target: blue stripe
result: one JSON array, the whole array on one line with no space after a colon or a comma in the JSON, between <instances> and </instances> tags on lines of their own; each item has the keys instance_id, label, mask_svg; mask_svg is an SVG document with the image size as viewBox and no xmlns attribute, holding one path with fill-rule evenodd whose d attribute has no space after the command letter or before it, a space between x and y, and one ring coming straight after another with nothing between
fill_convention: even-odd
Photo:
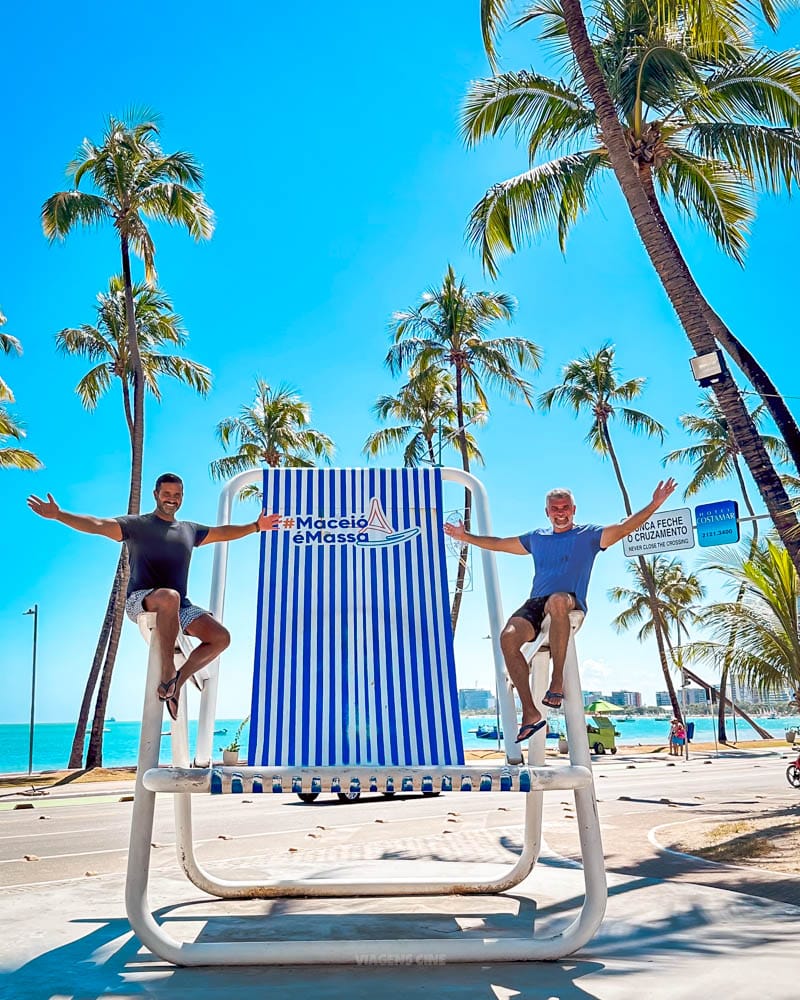
<instances>
[{"instance_id":1,"label":"blue stripe","mask_svg":"<svg viewBox=\"0 0 800 1000\"><path fill-rule=\"evenodd\" d=\"M410 641L408 653L411 660L411 674L413 705L415 706L414 719L414 729L417 751L419 754L423 745L422 720L420 710L420 694L417 655L417 638L419 630L417 602L414 598L414 585L413 572L415 565L421 565L418 556L420 541L419 536L412 541L412 552L406 560L406 592L409 596L408 606L409 614L409 633ZM401 476L404 523L402 527L408 527L410 522L408 516L412 498L409 493L409 476Z\"/></svg>"},{"instance_id":2,"label":"blue stripe","mask_svg":"<svg viewBox=\"0 0 800 1000\"><path fill-rule=\"evenodd\" d=\"M276 590L280 585L281 575L278 571L279 555L283 546L281 534L277 533L264 538L264 545L269 544L269 578L264 581L264 588L262 592L262 603L266 603L268 609L266 643L264 649L264 661L259 662L259 667L263 672L265 680L263 692L263 706L261 710L263 714L265 736L261 759L254 763L262 764L266 762L264 758L268 755L268 745L275 725L274 712L270 710L271 691L273 672L276 666L273 661L272 652L275 636L276 625L275 602ZM264 491L268 495L272 512L282 513L278 499L278 485L275 474L270 470L264 470Z\"/></svg>"},{"instance_id":3,"label":"blue stripe","mask_svg":"<svg viewBox=\"0 0 800 1000\"><path fill-rule=\"evenodd\" d=\"M419 609L419 626L422 636L426 639L432 635L428 618L428 595L433 582L423 568L428 565L423 552L426 537L430 538L433 528L431 522L429 505L425 496L420 494L420 486L424 486L425 471L416 473L413 481L415 506L420 519L424 518L421 535L415 540L416 563L414 567L420 592ZM431 657L431 642L422 641L422 662L418 666L418 675L421 679L424 690L425 703L428 707L429 727L431 747L431 763L438 764L441 758L440 748L441 742L438 733L438 714L433 686L434 674L438 667L435 646Z\"/></svg>"},{"instance_id":4,"label":"blue stripe","mask_svg":"<svg viewBox=\"0 0 800 1000\"><path fill-rule=\"evenodd\" d=\"M382 732L381 751L390 764L399 764L398 728L395 721L398 710L397 666L392 647L392 639L397 632L398 605L391 587L391 569L392 555L397 555L385 549L378 553L382 563L383 577L383 600L386 616L385 640L387 664L387 700L390 718L387 732ZM386 504L388 497L388 471L381 469L380 474L380 495L382 503Z\"/></svg>"},{"instance_id":5,"label":"blue stripe","mask_svg":"<svg viewBox=\"0 0 800 1000\"><path fill-rule=\"evenodd\" d=\"M373 698L367 698L367 760L371 762L376 759L381 763L381 755L377 751L376 736L380 728L380 708L381 684L379 658L377 650L377 632L382 625L377 616L377 582L376 578L377 560L375 550L369 550L365 555L364 586L365 590L364 605L372 620L372 637L371 648L367 650L367 631L366 626L367 614L364 615L364 641L366 673L368 684L367 691L371 690L369 684L370 677L372 682ZM366 501L376 494L376 479L374 470L370 468L367 477ZM373 702L375 715L373 717Z\"/></svg>"},{"instance_id":6,"label":"blue stripe","mask_svg":"<svg viewBox=\"0 0 800 1000\"><path fill-rule=\"evenodd\" d=\"M304 602L302 629L302 676L303 680L302 691L302 711L299 717L302 721L301 742L301 763L309 762L309 749L312 708L310 700L311 696L311 645L310 641L312 622L311 618L313 597L311 584L314 558L314 550L306 546L303 555L302 591ZM313 513L312 499L316 475L305 476L307 493L306 510Z\"/></svg>"},{"instance_id":7,"label":"blue stripe","mask_svg":"<svg viewBox=\"0 0 800 1000\"><path fill-rule=\"evenodd\" d=\"M251 700L251 717L252 723L249 730L248 751L248 764L255 764L257 734L263 730L265 723L261 713L262 703L261 675L262 653L262 630L264 623L264 602L260 598L257 602L253 684ZM265 581L266 541L266 533L262 533L260 539L258 591L259 596L264 593ZM262 509L266 510L267 492L266 476L262 474ZM272 625L272 615L267 613L269 627Z\"/></svg>"},{"instance_id":8,"label":"blue stripe","mask_svg":"<svg viewBox=\"0 0 800 1000\"><path fill-rule=\"evenodd\" d=\"M437 532L438 565L442 566L443 583L439 595L442 610L447 674L450 679L450 710L444 714L450 719L453 732L456 762L460 763L464 761L463 741L458 712L458 699L456 681L456 670L453 643L452 625L447 592L446 557L444 535L441 527L443 504L441 472L436 470L436 503L439 528Z\"/></svg>"},{"instance_id":9,"label":"blue stripe","mask_svg":"<svg viewBox=\"0 0 800 1000\"><path fill-rule=\"evenodd\" d=\"M276 705L271 706L275 727L275 734L280 764L291 763L286 759L284 733L284 721L287 712L285 660L287 628L287 615L289 582L287 573L283 573L278 583L280 596L278 608L274 609L279 622L278 633L281 638L279 654L272 666L277 678L277 688ZM291 513L293 499L292 484L287 470L280 470L275 473L282 485L281 498L281 509L285 517ZM282 540L282 566L288 566L291 555L287 535Z\"/></svg>"},{"instance_id":10,"label":"blue stripe","mask_svg":"<svg viewBox=\"0 0 800 1000\"><path fill-rule=\"evenodd\" d=\"M433 676L439 678L433 701L436 705L437 718L440 725L442 761L448 764L452 763L452 726L446 710L444 677L446 673L446 662L441 644L440 635L442 612L439 606L439 591L443 585L446 589L446 572L443 579L438 581L431 573L429 596L430 627L433 640L431 644L434 660L431 668ZM424 480L428 530L426 542L428 566L437 566L436 554L437 536L442 531L439 521L441 506L440 500L435 491L440 478L439 470L430 470Z\"/></svg>"},{"instance_id":11,"label":"blue stripe","mask_svg":"<svg viewBox=\"0 0 800 1000\"><path fill-rule=\"evenodd\" d=\"M323 702L324 650L330 618L326 607L323 580L326 555L324 546L316 546L317 588L315 597L317 650L318 654L317 664L311 669L315 669L317 678L317 700L315 708L315 720L317 737L314 764L321 765L324 758L324 749L322 745L323 721ZM319 509L311 512L315 514L324 512L325 506L327 474L318 471L315 477L319 494Z\"/></svg>"}]
</instances>

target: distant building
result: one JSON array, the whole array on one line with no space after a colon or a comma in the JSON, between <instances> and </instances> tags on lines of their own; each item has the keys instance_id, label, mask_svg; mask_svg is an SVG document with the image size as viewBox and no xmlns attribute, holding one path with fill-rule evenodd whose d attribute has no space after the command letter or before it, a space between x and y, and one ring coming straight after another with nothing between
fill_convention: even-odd
<instances>
[{"instance_id":1,"label":"distant building","mask_svg":"<svg viewBox=\"0 0 800 1000\"><path fill-rule=\"evenodd\" d=\"M792 698L792 691L787 688L774 693L764 694L752 687L738 684L731 678L730 685L730 696L734 702L761 704L771 707L780 707Z\"/></svg>"},{"instance_id":2,"label":"distant building","mask_svg":"<svg viewBox=\"0 0 800 1000\"><path fill-rule=\"evenodd\" d=\"M643 702L641 692L621 690L622 691L612 691L610 698L611 703L621 706L628 707L642 707Z\"/></svg>"},{"instance_id":3,"label":"distant building","mask_svg":"<svg viewBox=\"0 0 800 1000\"><path fill-rule=\"evenodd\" d=\"M490 711L494 709L495 705L495 699L493 695L489 690L474 688L470 689L459 689L458 694L460 711Z\"/></svg>"},{"instance_id":4,"label":"distant building","mask_svg":"<svg viewBox=\"0 0 800 1000\"><path fill-rule=\"evenodd\" d=\"M602 692L598 691L591 691L583 690L582 693L584 707L592 702L603 698Z\"/></svg>"},{"instance_id":5,"label":"distant building","mask_svg":"<svg viewBox=\"0 0 800 1000\"><path fill-rule=\"evenodd\" d=\"M705 689L697 687L687 687L676 691L677 698L679 705L684 705L688 706L697 705L707 705L708 699ZM656 692L656 706L663 707L671 708L671 702L667 691Z\"/></svg>"},{"instance_id":6,"label":"distant building","mask_svg":"<svg viewBox=\"0 0 800 1000\"><path fill-rule=\"evenodd\" d=\"M705 705L708 701L708 696L705 688L688 687L677 693L679 702L686 705Z\"/></svg>"}]
</instances>

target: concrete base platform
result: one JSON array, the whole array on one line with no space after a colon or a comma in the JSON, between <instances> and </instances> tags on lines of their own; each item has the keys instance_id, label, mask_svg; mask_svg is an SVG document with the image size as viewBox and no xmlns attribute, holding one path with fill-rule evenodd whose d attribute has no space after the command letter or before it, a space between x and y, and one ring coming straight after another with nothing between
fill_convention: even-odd
<instances>
[{"instance_id":1,"label":"concrete base platform","mask_svg":"<svg viewBox=\"0 0 800 1000\"><path fill-rule=\"evenodd\" d=\"M795 991L800 908L727 891L610 874L607 918L595 940L572 959L557 963L447 965L437 957L435 946L425 941L413 965L381 964L368 955L362 966L199 969L175 969L140 948L130 931L124 914L122 876L113 875L6 891L0 955L0 995L17 998L184 997L248 1000L268 994L330 998L424 996L449 997L672 998L718 995L728 1000L791 997ZM443 938L496 936L552 933L568 921L582 894L582 873L560 859L545 854L532 875L512 894L487 897L219 902L201 894L168 863L154 872L152 904L175 937L190 940L260 939ZM451 875L453 863L396 861L392 874ZM352 874L353 864L324 862L303 868L324 878ZM498 871L496 864L473 866L483 877ZM374 862L360 863L359 874L374 872ZM241 866L233 863L229 870L235 877Z\"/></svg>"}]
</instances>

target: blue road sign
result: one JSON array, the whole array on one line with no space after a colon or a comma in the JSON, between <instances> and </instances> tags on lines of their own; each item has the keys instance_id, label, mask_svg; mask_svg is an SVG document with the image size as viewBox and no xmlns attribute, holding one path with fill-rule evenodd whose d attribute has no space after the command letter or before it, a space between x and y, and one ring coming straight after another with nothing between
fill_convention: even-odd
<instances>
[{"instance_id":1,"label":"blue road sign","mask_svg":"<svg viewBox=\"0 0 800 1000\"><path fill-rule=\"evenodd\" d=\"M738 502L731 500L726 500L713 503L698 505L695 509L698 543L701 547L705 547L736 543L740 537L738 518Z\"/></svg>"}]
</instances>

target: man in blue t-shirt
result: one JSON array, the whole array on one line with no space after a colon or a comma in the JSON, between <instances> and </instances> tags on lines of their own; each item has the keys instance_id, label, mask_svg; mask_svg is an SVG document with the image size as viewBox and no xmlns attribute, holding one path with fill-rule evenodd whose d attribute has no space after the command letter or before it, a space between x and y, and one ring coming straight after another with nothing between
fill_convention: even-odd
<instances>
[{"instance_id":1,"label":"man in blue t-shirt","mask_svg":"<svg viewBox=\"0 0 800 1000\"><path fill-rule=\"evenodd\" d=\"M173 720L177 719L180 689L192 675L218 657L230 644L230 633L205 609L194 605L187 596L189 566L194 548L205 544L233 541L251 534L275 529L281 516L261 511L256 521L241 525L208 526L175 519L183 500L183 481L171 472L157 477L154 492L155 510L147 514L102 518L66 512L59 507L51 494L46 501L32 494L27 502L33 512L44 518L56 520L78 531L99 535L127 544L130 568L125 609L134 622L142 612L156 612L157 634L161 647L162 679L157 693ZM174 651L179 629L199 640L179 671L174 670Z\"/></svg>"},{"instance_id":2,"label":"man in blue t-shirt","mask_svg":"<svg viewBox=\"0 0 800 1000\"><path fill-rule=\"evenodd\" d=\"M546 720L533 701L529 683L529 666L520 649L537 636L545 616L550 615L549 640L553 666L552 679L542 704L554 709L560 708L563 700L563 669L570 632L569 612L576 609L587 611L587 592L592 566L597 553L608 548L645 523L674 491L676 484L672 478L659 483L648 505L619 523L603 527L596 525L575 525L574 520L576 508L572 492L567 489L554 489L547 493L545 512L553 528L532 530L522 535L509 537L481 536L466 532L462 523L444 525L444 532L454 539L489 550L533 557L535 573L530 598L511 615L501 634L501 645L509 677L518 694L522 708L522 718L516 742L527 740L546 724Z\"/></svg>"}]
</instances>

